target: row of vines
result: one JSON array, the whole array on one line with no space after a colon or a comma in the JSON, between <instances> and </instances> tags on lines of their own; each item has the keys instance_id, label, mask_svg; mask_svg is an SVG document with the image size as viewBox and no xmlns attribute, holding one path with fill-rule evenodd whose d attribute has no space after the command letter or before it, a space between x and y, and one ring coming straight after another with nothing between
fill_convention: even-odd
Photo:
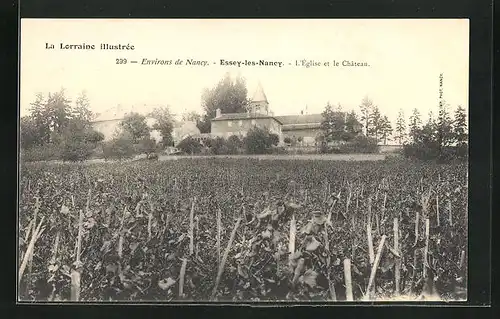
<instances>
[{"instance_id":1,"label":"row of vines","mask_svg":"<svg viewBox=\"0 0 500 319\"><path fill-rule=\"evenodd\" d=\"M26 164L21 167L19 218L19 299L31 301L210 301L293 301L302 300L335 301L430 299L464 299L466 283L467 211L467 166L463 164L439 164L400 162L353 162L256 160L246 159L192 159L182 161L60 165L46 164Z\"/></svg>"}]
</instances>

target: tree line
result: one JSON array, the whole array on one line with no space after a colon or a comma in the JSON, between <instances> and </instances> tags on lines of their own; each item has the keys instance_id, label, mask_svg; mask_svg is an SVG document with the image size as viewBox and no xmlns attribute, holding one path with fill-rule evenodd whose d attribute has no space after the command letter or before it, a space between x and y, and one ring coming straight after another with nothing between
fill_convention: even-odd
<instances>
[{"instance_id":1,"label":"tree line","mask_svg":"<svg viewBox=\"0 0 500 319\"><path fill-rule=\"evenodd\" d=\"M93 122L97 115L90 110L90 103L85 91L78 96L74 103L67 97L65 92L62 88L59 92L48 93L46 97L41 93L36 94L35 101L30 104L29 115L20 118L20 141L22 154L26 160L52 160L57 159L71 161L79 161L88 159L94 155L97 149L101 146L104 157L115 158L130 157L138 153L150 153L159 148L172 144L173 119L168 107L157 107L147 116L154 119L155 123L150 127L147 123L147 117L137 113L129 113L121 121L111 140L104 143L104 135L93 128ZM162 138L162 143L158 143L150 136L153 130L158 131Z\"/></svg>"},{"instance_id":2,"label":"tree line","mask_svg":"<svg viewBox=\"0 0 500 319\"><path fill-rule=\"evenodd\" d=\"M468 152L468 140L467 117L465 108L459 104L453 111L448 103L444 100L442 86L443 78L440 74L440 93L436 110L429 112L427 120L423 125L422 116L417 108L413 109L411 114L406 122L403 109L399 110L394 129L387 116L382 114L377 106L366 96L359 105L360 115L358 116L355 111L343 112L341 104L334 108L329 102L322 113L321 134L318 139L322 146L324 151L328 151L327 145L332 142L340 142L342 145L333 148L341 151L348 152L355 150L357 152L375 152L379 143L387 144L387 140L391 137L399 144L403 146L403 153L407 158L450 160L467 158ZM368 147L369 151L360 145ZM433 114L437 110L437 117Z\"/></svg>"}]
</instances>

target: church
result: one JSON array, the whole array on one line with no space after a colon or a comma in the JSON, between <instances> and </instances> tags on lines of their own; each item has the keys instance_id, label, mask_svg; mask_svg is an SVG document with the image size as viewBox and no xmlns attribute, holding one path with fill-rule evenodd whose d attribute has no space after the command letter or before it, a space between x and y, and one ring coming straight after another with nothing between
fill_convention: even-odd
<instances>
[{"instance_id":1,"label":"church","mask_svg":"<svg viewBox=\"0 0 500 319\"><path fill-rule=\"evenodd\" d=\"M279 136L280 144L283 144L285 140L298 141L304 146L314 146L317 138L321 133L322 114L308 114L275 116L270 108L270 104L264 91L260 83L257 88L250 101L247 112L243 113L221 113L220 109L217 110L216 115L211 121L211 133L207 134L198 134L195 138L202 140L215 137L222 137L227 138L232 135L244 137L252 127L267 128L270 132Z\"/></svg>"},{"instance_id":2,"label":"church","mask_svg":"<svg viewBox=\"0 0 500 319\"><path fill-rule=\"evenodd\" d=\"M228 138L233 135L243 138L251 128L256 127L268 130L279 137L280 145L285 145L289 143L309 147L315 146L318 136L322 134L321 128L322 114L308 114L275 116L271 110L269 101L260 83L258 84L245 113L222 113L220 109L216 110L216 115L211 121L211 133L201 133L194 122L187 122L178 120L174 121L173 136L174 146L189 136L201 142L217 137ZM93 124L94 129L104 134L106 140L110 140L120 129L119 124L127 114L134 112L145 115L148 126L152 127L155 121L148 114L154 109L155 105L148 105L124 107L119 105L100 114ZM152 130L151 135L157 142L162 140L158 131Z\"/></svg>"}]
</instances>

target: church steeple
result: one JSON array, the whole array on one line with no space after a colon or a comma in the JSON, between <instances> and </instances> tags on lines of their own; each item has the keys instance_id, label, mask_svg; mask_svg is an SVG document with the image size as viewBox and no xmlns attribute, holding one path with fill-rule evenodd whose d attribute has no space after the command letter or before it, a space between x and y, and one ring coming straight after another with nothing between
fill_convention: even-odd
<instances>
[{"instance_id":1,"label":"church steeple","mask_svg":"<svg viewBox=\"0 0 500 319\"><path fill-rule=\"evenodd\" d=\"M269 103L262 87L261 83L259 82L256 90L250 102L249 108L251 113L268 114L269 112Z\"/></svg>"}]
</instances>

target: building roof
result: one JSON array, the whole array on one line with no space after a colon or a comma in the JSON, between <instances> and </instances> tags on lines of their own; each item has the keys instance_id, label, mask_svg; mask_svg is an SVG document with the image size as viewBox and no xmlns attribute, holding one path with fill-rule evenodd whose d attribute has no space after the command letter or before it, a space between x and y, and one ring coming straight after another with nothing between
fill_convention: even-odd
<instances>
[{"instance_id":1,"label":"building roof","mask_svg":"<svg viewBox=\"0 0 500 319\"><path fill-rule=\"evenodd\" d=\"M212 119L212 121L226 121L231 120L256 119L260 119L271 118L277 121L278 123L283 124L278 118L273 116L269 115L254 113L224 113L217 117Z\"/></svg>"},{"instance_id":2,"label":"building roof","mask_svg":"<svg viewBox=\"0 0 500 319\"><path fill-rule=\"evenodd\" d=\"M118 105L114 107L108 109L101 113L98 113L94 121L93 122L109 121L114 120L120 120L124 118L127 114L132 113L137 113L146 116L155 109L159 105L148 105Z\"/></svg>"},{"instance_id":3,"label":"building roof","mask_svg":"<svg viewBox=\"0 0 500 319\"><path fill-rule=\"evenodd\" d=\"M294 115L276 116L276 117L283 125L300 124L321 123L323 120L322 114L307 114L305 115Z\"/></svg>"},{"instance_id":4,"label":"building roof","mask_svg":"<svg viewBox=\"0 0 500 319\"><path fill-rule=\"evenodd\" d=\"M259 81L256 91L255 91L251 101L254 102L268 102L267 98L261 85Z\"/></svg>"},{"instance_id":5,"label":"building roof","mask_svg":"<svg viewBox=\"0 0 500 319\"><path fill-rule=\"evenodd\" d=\"M300 130L311 129L316 129L321 128L321 123L304 123L300 124L291 124L283 125L282 127L282 131Z\"/></svg>"}]
</instances>

